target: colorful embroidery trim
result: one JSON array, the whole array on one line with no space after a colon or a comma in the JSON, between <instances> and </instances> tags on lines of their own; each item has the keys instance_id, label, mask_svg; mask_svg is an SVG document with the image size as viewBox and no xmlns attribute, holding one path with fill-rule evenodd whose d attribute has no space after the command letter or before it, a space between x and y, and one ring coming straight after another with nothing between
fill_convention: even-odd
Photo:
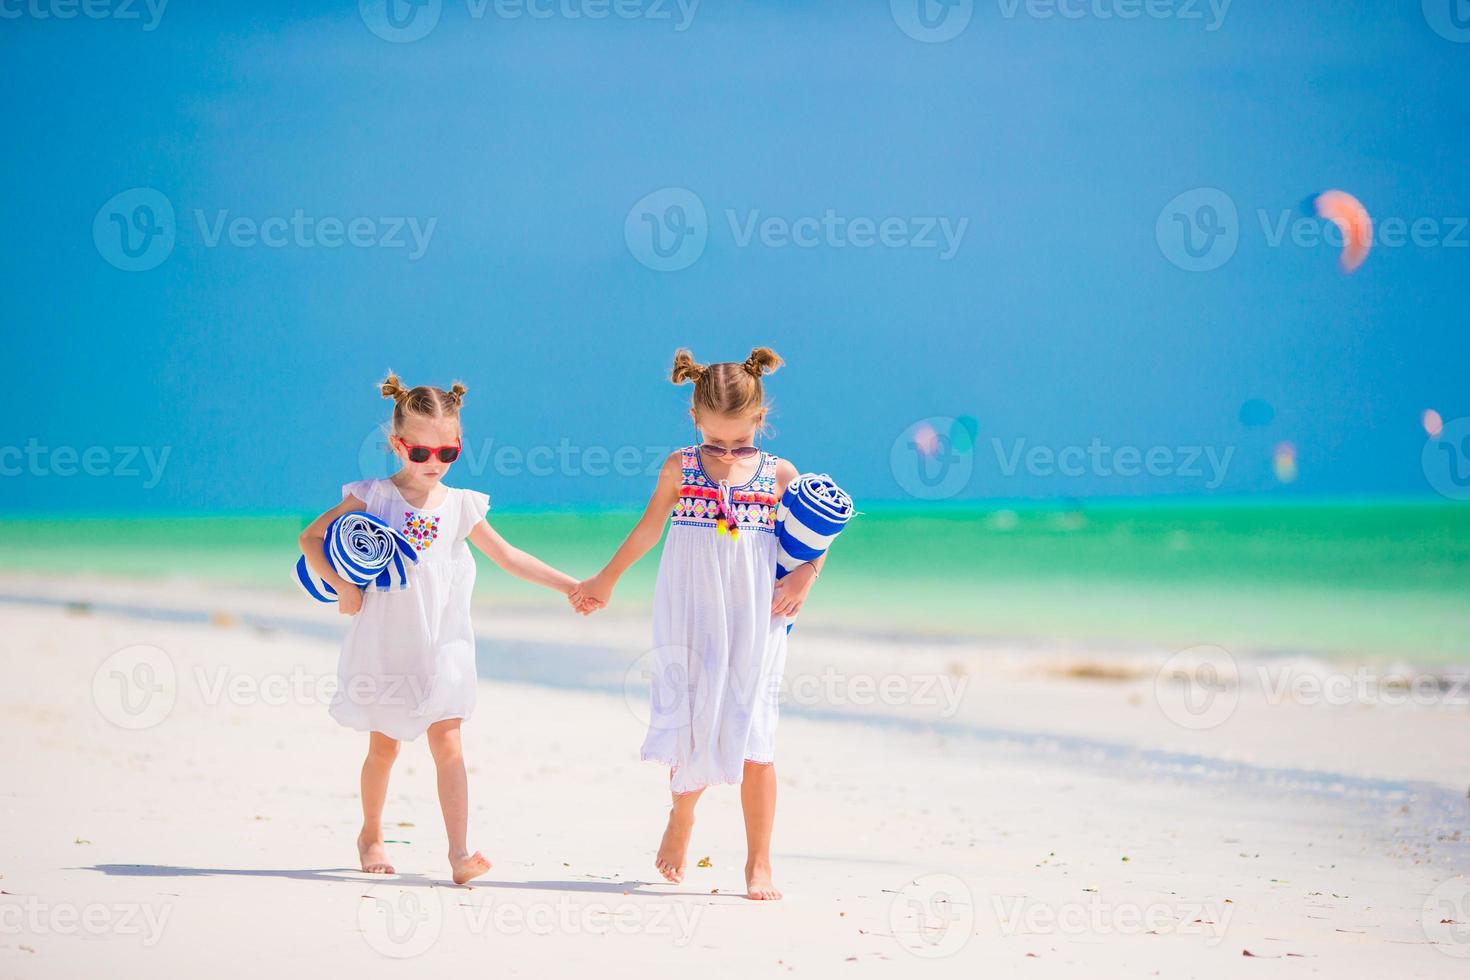
<instances>
[{"instance_id":1,"label":"colorful embroidery trim","mask_svg":"<svg viewBox=\"0 0 1470 980\"><path fill-rule=\"evenodd\" d=\"M673 523L713 527L722 535L737 537L740 530L755 530L774 531L778 499L775 495L774 458L765 455L755 478L745 487L731 490L728 509L722 499L721 490L706 477L693 450L685 450L680 495L671 516Z\"/></svg>"},{"instance_id":2,"label":"colorful embroidery trim","mask_svg":"<svg viewBox=\"0 0 1470 980\"><path fill-rule=\"evenodd\" d=\"M440 517L417 514L411 511L404 511L404 521L401 531L413 544L418 551L422 552L430 548L437 537Z\"/></svg>"}]
</instances>

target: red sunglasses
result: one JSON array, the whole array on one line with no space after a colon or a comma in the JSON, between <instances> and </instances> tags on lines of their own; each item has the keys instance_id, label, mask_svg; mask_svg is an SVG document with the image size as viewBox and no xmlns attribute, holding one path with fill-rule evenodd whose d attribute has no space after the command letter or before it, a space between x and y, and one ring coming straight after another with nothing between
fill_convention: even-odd
<instances>
[{"instance_id":1,"label":"red sunglasses","mask_svg":"<svg viewBox=\"0 0 1470 980\"><path fill-rule=\"evenodd\" d=\"M402 438L394 437L405 450L410 461L416 463L427 463L432 456L437 456L438 460L446 464L454 462L460 454L461 450L460 439L452 446L434 447L408 444Z\"/></svg>"}]
</instances>

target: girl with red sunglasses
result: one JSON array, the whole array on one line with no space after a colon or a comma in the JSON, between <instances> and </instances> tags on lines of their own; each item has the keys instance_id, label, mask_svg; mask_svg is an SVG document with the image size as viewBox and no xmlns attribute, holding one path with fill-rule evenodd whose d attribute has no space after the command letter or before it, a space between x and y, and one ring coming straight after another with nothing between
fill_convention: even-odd
<instances>
[{"instance_id":1,"label":"girl with red sunglasses","mask_svg":"<svg viewBox=\"0 0 1470 980\"><path fill-rule=\"evenodd\" d=\"M467 845L468 792L459 729L475 708L477 684L470 602L476 572L471 543L508 573L570 596L578 581L507 543L487 522L488 496L477 491L448 487L442 481L461 453L460 407L467 388L456 382L448 390L427 386L407 387L391 372L379 390L394 402L390 444L403 465L391 478L345 484L341 502L313 521L299 539L311 568L337 591L339 612L353 617L339 657L338 688L329 711L344 726L369 733L369 749L361 773L363 823L357 842L363 872L394 874L385 852L381 820L391 768L401 742L426 733L436 767L453 880L461 884L488 871L491 862ZM408 568L408 587L398 591L362 590L340 578L322 554L327 526L342 514L365 511L397 528L417 551L417 562Z\"/></svg>"},{"instance_id":2,"label":"girl with red sunglasses","mask_svg":"<svg viewBox=\"0 0 1470 980\"><path fill-rule=\"evenodd\" d=\"M642 758L669 766L672 805L654 864L667 880L678 884L684 877L696 803L708 786L739 784L747 836L746 896L757 901L782 898L773 881L770 851L776 799L774 740L789 624L802 605L825 560L824 554L776 580L776 509L786 485L798 475L795 466L757 446L768 411L761 378L783 363L773 350L759 346L744 361L699 365L687 349L677 352L671 380L694 384L691 411L699 442L667 457L644 515L600 574L584 581L572 598L582 611L606 605L620 576L663 538L653 614L652 718L641 751Z\"/></svg>"}]
</instances>

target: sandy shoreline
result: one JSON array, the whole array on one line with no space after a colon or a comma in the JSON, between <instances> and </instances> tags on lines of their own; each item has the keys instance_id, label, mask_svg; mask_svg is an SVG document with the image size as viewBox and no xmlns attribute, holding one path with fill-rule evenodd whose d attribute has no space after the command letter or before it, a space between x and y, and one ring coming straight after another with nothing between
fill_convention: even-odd
<instances>
[{"instance_id":1,"label":"sandy shoreline","mask_svg":"<svg viewBox=\"0 0 1470 980\"><path fill-rule=\"evenodd\" d=\"M1241 693L1227 719L1205 728L1178 724L1160 704L1152 677L1099 680L998 661L990 652L853 643L812 631L792 646L795 687L780 736L777 875L789 898L769 908L740 898L743 851L736 794L712 792L702 806L693 852L711 859L681 886L658 885L650 862L665 808L663 773L636 760L640 709L621 689L643 646L639 622L503 611L481 627L513 672L564 649L567 660L533 684L490 673L465 738L472 792L472 838L497 864L485 882L461 889L447 883L431 766L422 743L406 748L387 807L397 878L370 880L351 869L360 740L327 717L318 680L334 668L336 616L283 597L108 583L3 581L0 592L56 601L81 593L99 605L90 612L10 601L0 605L3 629L6 853L0 864L0 960L8 976L78 976L83 970L163 976L256 974L259 953L309 969L389 974L403 954L427 965L480 965L526 976L581 969L622 976L687 962L688 947L716 951L701 968L724 976L771 969L964 975L1234 974L1244 955L1282 958L1276 967L1361 977L1461 975L1470 952L1470 925L1433 919L1470 891L1464 805L1466 709L1449 705L1308 704ZM259 625L272 616L320 622L320 637ZM175 621L105 611L107 603L175 609ZM160 694L124 705L132 682ZM862 696L888 682L893 698Z\"/></svg>"}]
</instances>

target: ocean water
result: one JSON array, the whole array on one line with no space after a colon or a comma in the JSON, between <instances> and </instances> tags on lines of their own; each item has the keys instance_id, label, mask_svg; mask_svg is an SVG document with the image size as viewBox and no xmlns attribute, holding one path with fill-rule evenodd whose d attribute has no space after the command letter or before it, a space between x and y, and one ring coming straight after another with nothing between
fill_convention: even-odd
<instances>
[{"instance_id":1,"label":"ocean water","mask_svg":"<svg viewBox=\"0 0 1470 980\"><path fill-rule=\"evenodd\" d=\"M885 636L1047 644L1056 641L1175 648L1214 642L1238 652L1404 660L1413 663L1470 662L1470 506L1438 502L1332 502L1289 504L1112 503L1074 507L872 507L856 518L839 542L803 616L807 622ZM55 574L82 572L153 579L181 576L288 590L297 537L309 515L38 519L7 520L0 569ZM505 511L491 515L499 531L514 543L577 576L591 574L605 561L637 518L633 512L538 513ZM513 579L482 560L477 600L489 604L558 604L560 597ZM624 578L613 602L635 607L649 603L657 551Z\"/></svg>"}]
</instances>

